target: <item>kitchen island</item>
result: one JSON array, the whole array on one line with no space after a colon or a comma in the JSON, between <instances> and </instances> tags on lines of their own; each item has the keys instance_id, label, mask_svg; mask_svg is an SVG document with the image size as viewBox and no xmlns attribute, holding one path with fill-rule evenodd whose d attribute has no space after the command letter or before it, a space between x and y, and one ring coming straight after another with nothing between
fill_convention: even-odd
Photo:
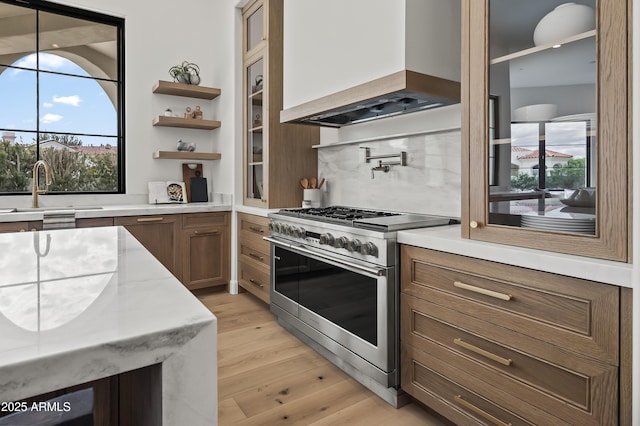
<instances>
[{"instance_id":1,"label":"kitchen island","mask_svg":"<svg viewBox=\"0 0 640 426\"><path fill-rule=\"evenodd\" d=\"M156 423L167 425L211 425L217 423L217 319L134 238L122 226L0 234L0 372L0 402L15 401L107 377L113 377L149 366L158 366L159 373L152 382L150 392L161 396L152 409L158 411Z\"/></svg>"}]
</instances>

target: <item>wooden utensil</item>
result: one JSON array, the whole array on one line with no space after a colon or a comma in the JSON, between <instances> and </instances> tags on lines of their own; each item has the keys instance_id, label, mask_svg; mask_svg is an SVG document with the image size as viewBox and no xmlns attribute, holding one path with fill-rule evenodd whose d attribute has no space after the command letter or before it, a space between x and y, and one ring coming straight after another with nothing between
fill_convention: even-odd
<instances>
[{"instance_id":1,"label":"wooden utensil","mask_svg":"<svg viewBox=\"0 0 640 426\"><path fill-rule=\"evenodd\" d=\"M302 178L300 181L301 184L304 189L308 189L309 187L309 183L307 178L305 177L306 178Z\"/></svg>"},{"instance_id":2,"label":"wooden utensil","mask_svg":"<svg viewBox=\"0 0 640 426\"><path fill-rule=\"evenodd\" d=\"M325 178L322 178L319 183L318 185L318 189L320 189L323 185L325 181Z\"/></svg>"},{"instance_id":3,"label":"wooden utensil","mask_svg":"<svg viewBox=\"0 0 640 426\"><path fill-rule=\"evenodd\" d=\"M317 187L317 179L316 177L312 177L310 180L310 188L312 189L316 189Z\"/></svg>"}]
</instances>

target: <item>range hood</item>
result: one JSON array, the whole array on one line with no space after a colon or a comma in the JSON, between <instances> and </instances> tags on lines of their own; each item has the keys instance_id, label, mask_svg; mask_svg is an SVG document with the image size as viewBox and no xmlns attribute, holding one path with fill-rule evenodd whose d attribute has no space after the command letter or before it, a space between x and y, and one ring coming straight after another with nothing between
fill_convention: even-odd
<instances>
[{"instance_id":1,"label":"range hood","mask_svg":"<svg viewBox=\"0 0 640 426\"><path fill-rule=\"evenodd\" d=\"M404 70L297 106L281 111L280 122L285 122L333 127L339 127L392 116L450 105L460 102L460 82L453 81L408 70Z\"/></svg>"},{"instance_id":2,"label":"range hood","mask_svg":"<svg viewBox=\"0 0 640 426\"><path fill-rule=\"evenodd\" d=\"M285 0L283 60L283 109L280 114L280 122L306 124L338 128L342 126L459 103L461 74L461 0L348 0Z\"/></svg>"}]
</instances>

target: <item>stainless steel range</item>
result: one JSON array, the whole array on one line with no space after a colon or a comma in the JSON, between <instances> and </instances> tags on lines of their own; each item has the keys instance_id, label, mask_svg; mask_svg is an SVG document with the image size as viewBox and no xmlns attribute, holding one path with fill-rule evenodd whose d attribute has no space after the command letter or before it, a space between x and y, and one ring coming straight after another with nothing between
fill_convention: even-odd
<instances>
[{"instance_id":1,"label":"stainless steel range","mask_svg":"<svg viewBox=\"0 0 640 426\"><path fill-rule=\"evenodd\" d=\"M284 209L270 215L271 237L265 237L271 244L271 310L277 315L279 323L392 405L398 406L399 370L399 314L398 251L396 230L446 225L456 221L446 217L367 210L344 207L303 209Z\"/></svg>"}]
</instances>

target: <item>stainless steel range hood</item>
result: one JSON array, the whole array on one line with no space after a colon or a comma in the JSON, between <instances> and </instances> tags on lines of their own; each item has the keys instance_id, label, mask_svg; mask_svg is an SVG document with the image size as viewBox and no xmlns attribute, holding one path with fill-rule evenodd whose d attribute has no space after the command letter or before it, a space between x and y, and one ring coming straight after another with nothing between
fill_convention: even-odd
<instances>
[{"instance_id":1,"label":"stainless steel range hood","mask_svg":"<svg viewBox=\"0 0 640 426\"><path fill-rule=\"evenodd\" d=\"M408 70L404 70L309 102L281 111L280 122L285 122L333 127L339 127L392 116L450 105L460 102L460 82L453 81Z\"/></svg>"}]
</instances>

